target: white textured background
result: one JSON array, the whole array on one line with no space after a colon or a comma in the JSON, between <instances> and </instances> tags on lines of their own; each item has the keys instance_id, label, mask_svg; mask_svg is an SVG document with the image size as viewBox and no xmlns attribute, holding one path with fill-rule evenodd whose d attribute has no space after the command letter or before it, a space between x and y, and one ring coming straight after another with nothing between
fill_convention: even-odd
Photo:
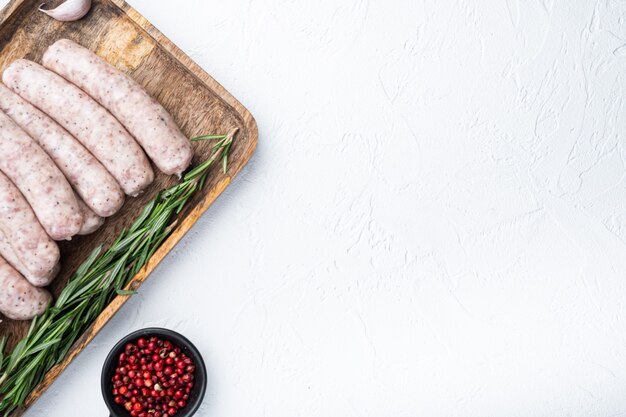
<instances>
[{"instance_id":1,"label":"white textured background","mask_svg":"<svg viewBox=\"0 0 626 417\"><path fill-rule=\"evenodd\" d=\"M110 347L122 336L144 326L168 326L189 336L204 353L210 375L208 394L199 416L338 417L491 417L626 416L626 185L625 180L626 2L618 0L376 0L131 0L133 5L246 105L257 118L260 133L259 148L248 167L143 287L31 410L28 417L107 415L99 390L99 369Z\"/></svg>"}]
</instances>

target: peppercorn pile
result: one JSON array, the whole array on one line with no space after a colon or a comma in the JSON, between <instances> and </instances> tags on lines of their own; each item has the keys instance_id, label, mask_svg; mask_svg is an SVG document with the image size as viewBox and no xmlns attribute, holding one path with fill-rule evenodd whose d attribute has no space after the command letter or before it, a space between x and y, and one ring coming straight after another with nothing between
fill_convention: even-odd
<instances>
[{"instance_id":1,"label":"peppercorn pile","mask_svg":"<svg viewBox=\"0 0 626 417\"><path fill-rule=\"evenodd\" d=\"M141 337L134 343L126 343L125 350L119 356L118 365L112 378L114 400L116 404L123 405L129 412L131 417L158 417L173 416L181 409L185 407L194 385L194 379L195 365L192 359L171 342L153 336L147 339Z\"/></svg>"}]
</instances>

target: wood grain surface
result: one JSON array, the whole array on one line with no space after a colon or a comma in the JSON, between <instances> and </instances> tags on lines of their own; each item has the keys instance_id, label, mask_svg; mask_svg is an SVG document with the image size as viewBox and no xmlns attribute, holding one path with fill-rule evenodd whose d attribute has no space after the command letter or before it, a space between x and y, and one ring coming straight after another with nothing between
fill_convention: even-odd
<instances>
[{"instance_id":1,"label":"wood grain surface","mask_svg":"<svg viewBox=\"0 0 626 417\"><path fill-rule=\"evenodd\" d=\"M233 128L239 128L232 150L228 172L225 176L218 167L213 167L203 189L195 195L185 211L181 213L173 233L132 281L128 287L136 290L167 254L222 192L250 158L256 146L258 133L253 117L240 103L136 11L122 0L94 0L93 7L87 16L79 21L68 23L57 22L36 10L42 0L12 0L0 13L0 72L16 58L25 58L40 62L46 48L59 38L69 38L89 48L121 70L131 75L165 106L188 137L212 133L225 133ZM111 243L122 229L132 223L146 203L159 191L176 182L176 178L159 173L148 191L137 198L129 198L120 212L107 220L104 226L93 235L76 237L68 242L61 242L62 270L50 289L56 296L78 266L97 245ZM117 296L74 346L63 363L53 368L28 399L26 406L31 405L119 309L129 296ZM9 335L9 349L27 332L29 322L18 322L6 319L0 324L0 335ZM193 166L208 158L211 152L211 143L196 142ZM25 409L14 411L13 416L21 415Z\"/></svg>"}]
</instances>

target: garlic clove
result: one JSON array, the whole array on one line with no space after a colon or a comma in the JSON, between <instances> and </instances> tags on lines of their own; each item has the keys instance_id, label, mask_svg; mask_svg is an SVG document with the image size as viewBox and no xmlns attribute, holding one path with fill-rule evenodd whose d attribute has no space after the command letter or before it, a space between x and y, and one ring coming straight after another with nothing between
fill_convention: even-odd
<instances>
[{"instance_id":1,"label":"garlic clove","mask_svg":"<svg viewBox=\"0 0 626 417\"><path fill-rule=\"evenodd\" d=\"M67 0L57 7L49 10L43 9L44 3L39 8L40 11L57 20L67 22L78 20L85 16L91 8L92 0Z\"/></svg>"}]
</instances>

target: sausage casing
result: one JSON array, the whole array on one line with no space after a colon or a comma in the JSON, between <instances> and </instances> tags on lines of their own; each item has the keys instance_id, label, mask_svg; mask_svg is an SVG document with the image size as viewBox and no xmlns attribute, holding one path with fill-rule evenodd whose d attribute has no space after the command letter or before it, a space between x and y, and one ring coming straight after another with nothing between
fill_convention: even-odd
<instances>
[{"instance_id":1,"label":"sausage casing","mask_svg":"<svg viewBox=\"0 0 626 417\"><path fill-rule=\"evenodd\" d=\"M63 174L51 159L35 141L9 118L5 113L0 111L0 169L20 190L32 208L47 233L55 240L66 240L77 234L82 226L83 219L73 190Z\"/></svg>"},{"instance_id":2,"label":"sausage casing","mask_svg":"<svg viewBox=\"0 0 626 417\"><path fill-rule=\"evenodd\" d=\"M45 289L34 287L0 256L0 312L10 319L19 320L27 320L43 313L52 300L52 296Z\"/></svg>"},{"instance_id":3,"label":"sausage casing","mask_svg":"<svg viewBox=\"0 0 626 417\"><path fill-rule=\"evenodd\" d=\"M4 247L10 248L13 252L12 256L3 251L2 255L7 257L9 261L18 260L10 263L32 284L36 286L46 286L52 281L59 269L60 252L58 246L47 234L35 216L30 206L18 189L4 174L0 173L0 231L4 237L5 244L0 246L0 250Z\"/></svg>"},{"instance_id":4,"label":"sausage casing","mask_svg":"<svg viewBox=\"0 0 626 417\"><path fill-rule=\"evenodd\" d=\"M86 235L90 234L94 232L101 227L104 222L104 218L99 216L94 212L86 204L80 197L77 197L80 209L83 216L83 223L78 235Z\"/></svg>"},{"instance_id":5,"label":"sausage casing","mask_svg":"<svg viewBox=\"0 0 626 417\"><path fill-rule=\"evenodd\" d=\"M135 138L158 168L164 173L180 175L191 163L193 152L189 139L180 131L173 118L158 101L148 94L146 90L134 80L89 50L68 39L61 39L48 48L42 59L43 65L75 84L91 96L113 114Z\"/></svg>"}]
</instances>

